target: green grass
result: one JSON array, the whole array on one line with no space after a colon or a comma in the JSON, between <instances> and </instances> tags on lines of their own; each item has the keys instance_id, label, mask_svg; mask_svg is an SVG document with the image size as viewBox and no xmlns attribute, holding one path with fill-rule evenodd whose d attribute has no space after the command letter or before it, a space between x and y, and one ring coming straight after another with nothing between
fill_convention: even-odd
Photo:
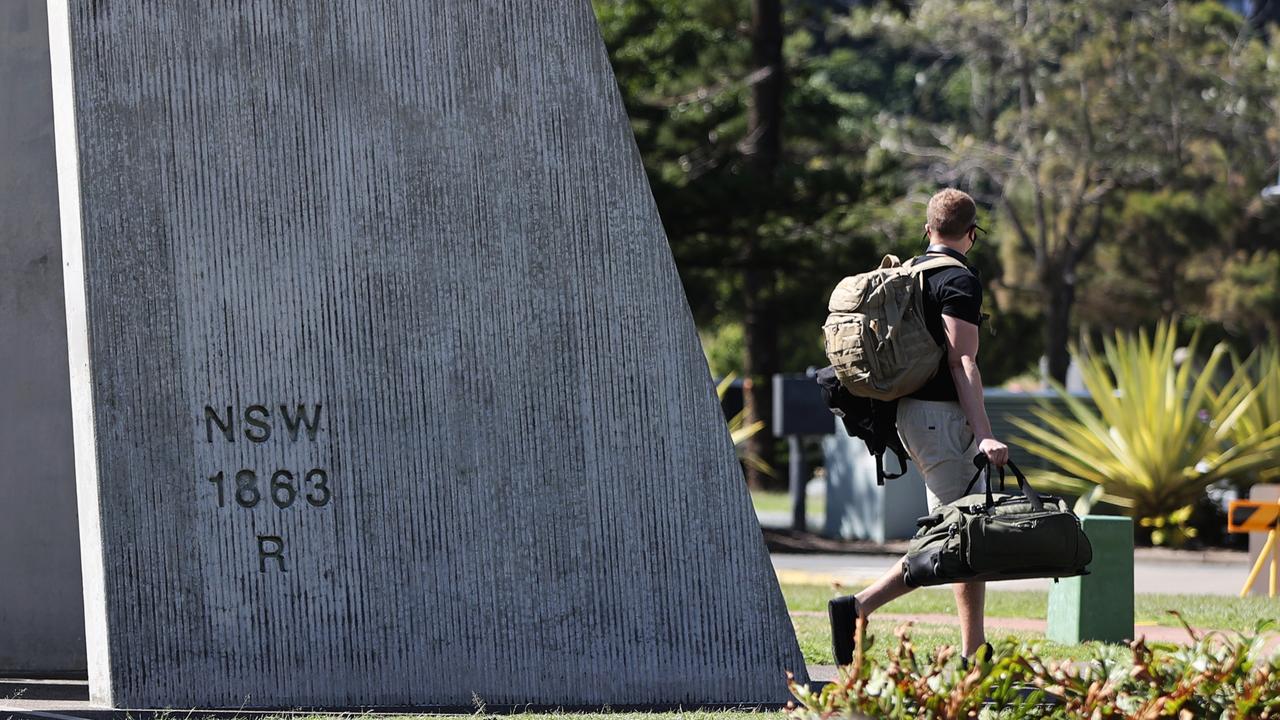
<instances>
[{"instance_id":1,"label":"green grass","mask_svg":"<svg viewBox=\"0 0 1280 720\"><path fill-rule=\"evenodd\" d=\"M1182 624L1166 611L1178 610L1191 625L1202 628L1234 630L1244 632L1252 631L1256 622L1261 619L1280 620L1280 603L1264 597L1246 597L1187 595L1152 595L1140 594L1135 596L1135 621L1179 628ZM991 617L1035 618L1046 618L1048 593L1036 591L1005 591L988 589L986 601L986 614ZM956 614L956 609L951 589L926 588L915 591L884 606L881 612L900 614ZM828 585L782 584L782 590L790 611L825 611L828 600L836 595L855 592L862 587L841 588L838 592Z\"/></svg>"},{"instance_id":2,"label":"green grass","mask_svg":"<svg viewBox=\"0 0 1280 720\"><path fill-rule=\"evenodd\" d=\"M1034 591L988 591L986 602L986 614L994 617L1044 618L1047 606L1047 593ZM913 592L884 606L880 612L903 614L955 614L956 608L951 589L935 588L924 588ZM784 584L782 589L789 611L818 611L825 612L828 600L837 595L849 594L861 590L863 586L842 587L837 591L832 586L808 584Z\"/></svg>"},{"instance_id":3,"label":"green grass","mask_svg":"<svg viewBox=\"0 0 1280 720\"><path fill-rule=\"evenodd\" d=\"M759 512L791 513L792 507L789 492L765 491L752 490L751 495L754 508ZM806 515L810 517L825 517L825 499L821 497L808 497L806 504Z\"/></svg>"},{"instance_id":4,"label":"green grass","mask_svg":"<svg viewBox=\"0 0 1280 720\"><path fill-rule=\"evenodd\" d=\"M1134 620L1179 628L1181 622L1165 611L1177 608L1194 627L1251 632L1259 619L1280 619L1280 604L1266 598L1180 595L1136 595ZM792 619L803 654L807 663L832 664L829 624L825 615L827 601L833 596L857 591L860 587L841 588L838 592L830 586L807 584L782 584L782 591L791 612L818 612L822 615L793 615ZM1035 591L989 591L987 595L986 613L990 617L1043 619L1046 615L1048 593ZM879 612L907 615L956 614L954 599L950 589L925 588L915 591L884 606ZM1098 643L1067 646L1047 641L1041 633L1000 630L989 633L993 639L1008 637L1039 641L1043 656L1064 659L1084 659ZM915 624L911 630L912 641L918 651L933 651L944 644L959 645L959 627ZM895 631L901 620L877 620L873 614L868 632L876 639L870 650L871 659L884 659L887 647L896 645Z\"/></svg>"},{"instance_id":5,"label":"green grass","mask_svg":"<svg viewBox=\"0 0 1280 720\"><path fill-rule=\"evenodd\" d=\"M1179 611L1188 623L1198 628L1235 630L1243 632L1252 631L1259 620L1266 619L1280 621L1280 604L1276 600L1258 596L1245 597L1190 595L1140 595L1135 596L1135 620L1139 622L1153 622L1168 626L1180 626L1178 620L1168 613L1169 609Z\"/></svg>"},{"instance_id":6,"label":"green grass","mask_svg":"<svg viewBox=\"0 0 1280 720\"><path fill-rule=\"evenodd\" d=\"M830 627L825 616L793 616L792 619L803 656L808 664L834 664L831 647ZM993 643L1007 637L1028 641L1038 641L1044 657L1081 660L1088 657L1094 647L1101 644L1092 642L1069 646L1048 641L1039 633L1002 630L990 634ZM959 627L915 624L909 629L909 636L917 654L932 654L945 645L960 646ZM872 616L867 635L872 639L867 658L881 663L887 659L888 648L898 646L896 633L901 624L899 621L877 620Z\"/></svg>"}]
</instances>

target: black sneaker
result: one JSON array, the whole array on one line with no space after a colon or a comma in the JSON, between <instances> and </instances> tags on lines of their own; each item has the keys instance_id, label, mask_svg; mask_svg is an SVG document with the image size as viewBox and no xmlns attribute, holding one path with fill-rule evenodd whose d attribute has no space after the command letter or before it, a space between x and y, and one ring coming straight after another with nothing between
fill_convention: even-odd
<instances>
[{"instance_id":1,"label":"black sneaker","mask_svg":"<svg viewBox=\"0 0 1280 720\"><path fill-rule=\"evenodd\" d=\"M963 669L967 670L972 662L989 662L992 658L994 654L994 647L988 642L983 642L975 651L971 657L961 656L961 664Z\"/></svg>"},{"instance_id":2,"label":"black sneaker","mask_svg":"<svg viewBox=\"0 0 1280 720\"><path fill-rule=\"evenodd\" d=\"M829 618L832 631L833 655L837 665L849 665L854 661L856 621L859 615L859 604L855 596L849 595L830 600L828 606Z\"/></svg>"}]
</instances>

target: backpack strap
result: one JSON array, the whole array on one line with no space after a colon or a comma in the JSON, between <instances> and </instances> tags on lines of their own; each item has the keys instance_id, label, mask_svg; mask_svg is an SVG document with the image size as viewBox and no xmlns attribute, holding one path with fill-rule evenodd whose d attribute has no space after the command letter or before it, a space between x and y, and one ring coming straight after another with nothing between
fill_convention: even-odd
<instances>
[{"instance_id":1,"label":"backpack strap","mask_svg":"<svg viewBox=\"0 0 1280 720\"><path fill-rule=\"evenodd\" d=\"M885 448L878 453L872 452L875 459L877 478L877 484L883 487L886 479L895 479L903 476L907 473L906 464L907 460L897 449ZM884 469L884 454L891 449L897 456L900 470L897 474L890 473L886 473Z\"/></svg>"},{"instance_id":2,"label":"backpack strap","mask_svg":"<svg viewBox=\"0 0 1280 720\"><path fill-rule=\"evenodd\" d=\"M948 255L938 255L930 257L922 256L915 257L904 266L913 278L918 279L921 292L923 292L925 284L924 273L929 270L945 267L959 267L973 273L966 264ZM928 258L916 263L918 258Z\"/></svg>"},{"instance_id":3,"label":"backpack strap","mask_svg":"<svg viewBox=\"0 0 1280 720\"><path fill-rule=\"evenodd\" d=\"M944 255L929 258L921 262L915 263L916 257L904 265L896 255L885 255L880 266L880 270L891 269L906 269L910 277L914 280L918 280L919 290L923 293L925 284L923 273L929 269L952 266L968 269L966 265L952 257ZM900 323L906 309L898 305L896 296L890 294L887 299L886 308L889 319L888 330L881 332L877 329L875 332L878 343L877 352L890 340L894 328Z\"/></svg>"},{"instance_id":4,"label":"backpack strap","mask_svg":"<svg viewBox=\"0 0 1280 720\"><path fill-rule=\"evenodd\" d=\"M928 270L949 266L970 269L964 263L948 255L937 255L918 262L916 257L905 266L914 277Z\"/></svg>"}]
</instances>

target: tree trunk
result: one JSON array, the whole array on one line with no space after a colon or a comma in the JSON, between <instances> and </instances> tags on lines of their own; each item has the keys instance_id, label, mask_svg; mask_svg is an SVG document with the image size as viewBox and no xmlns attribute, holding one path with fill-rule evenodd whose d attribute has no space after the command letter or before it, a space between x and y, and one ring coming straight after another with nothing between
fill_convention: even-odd
<instances>
[{"instance_id":1,"label":"tree trunk","mask_svg":"<svg viewBox=\"0 0 1280 720\"><path fill-rule=\"evenodd\" d=\"M782 102L784 89L782 46L783 34L781 0L753 0L751 31L754 68L768 70L752 85L748 119L747 137L742 148L753 173L766 191L761 197L773 199L781 147ZM747 239L744 251L744 374L748 385L744 387L744 408L749 422L763 420L767 426L748 441L747 450L772 467L776 467L771 413L772 399L771 377L777 370L777 325L770 306L772 298L765 281L767 269L762 266L759 237L752 236ZM750 465L747 470L747 483L754 488L781 486L781 473L774 479Z\"/></svg>"},{"instance_id":2,"label":"tree trunk","mask_svg":"<svg viewBox=\"0 0 1280 720\"><path fill-rule=\"evenodd\" d=\"M782 53L783 32L780 0L752 0L753 11L751 28L753 65L756 70L767 70L753 82L748 117L748 132L744 150L762 180L771 185L774 181L781 148L782 103L784 88L784 73Z\"/></svg>"},{"instance_id":3,"label":"tree trunk","mask_svg":"<svg viewBox=\"0 0 1280 720\"><path fill-rule=\"evenodd\" d=\"M765 275L759 267L751 267L744 272L744 361L743 365L745 380L743 389L744 407L749 423L759 419L766 423L765 427L746 442L746 451L776 470L775 440L772 430L772 374L777 371L777 325L769 304L770 295L763 286ZM754 489L779 489L786 486L786 477L779 471L772 477L755 467L748 465L746 469L747 483Z\"/></svg>"},{"instance_id":4,"label":"tree trunk","mask_svg":"<svg viewBox=\"0 0 1280 720\"><path fill-rule=\"evenodd\" d=\"M1047 293L1043 334L1048 376L1061 383L1065 383L1070 361L1069 347L1071 313L1074 305L1076 288L1074 261L1068 261L1061 264L1049 264L1041 271L1041 283Z\"/></svg>"}]
</instances>

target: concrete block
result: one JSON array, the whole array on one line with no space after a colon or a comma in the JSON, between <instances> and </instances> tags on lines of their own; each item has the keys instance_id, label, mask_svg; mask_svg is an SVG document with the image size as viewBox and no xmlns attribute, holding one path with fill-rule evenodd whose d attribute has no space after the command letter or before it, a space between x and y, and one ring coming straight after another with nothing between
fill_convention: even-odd
<instances>
[{"instance_id":1,"label":"concrete block","mask_svg":"<svg viewBox=\"0 0 1280 720\"><path fill-rule=\"evenodd\" d=\"M50 4L70 343L86 586L91 694L98 702L129 707L336 707L513 704L613 705L785 701L784 670L803 675L803 662L760 533L589 2L404 0L206 3L58 0Z\"/></svg>"},{"instance_id":2,"label":"concrete block","mask_svg":"<svg viewBox=\"0 0 1280 720\"><path fill-rule=\"evenodd\" d=\"M1051 585L1048 606L1047 638L1066 645L1091 640L1122 642L1134 638L1134 565L1133 524L1131 518L1123 517L1087 515L1080 520L1092 547L1093 558L1088 575L1062 579Z\"/></svg>"},{"instance_id":3,"label":"concrete block","mask_svg":"<svg viewBox=\"0 0 1280 720\"><path fill-rule=\"evenodd\" d=\"M0 467L0 661L0 676L23 677L83 675L86 666L84 624L77 529L71 411L61 262L47 25L44 0L8 0L0 5Z\"/></svg>"}]
</instances>

